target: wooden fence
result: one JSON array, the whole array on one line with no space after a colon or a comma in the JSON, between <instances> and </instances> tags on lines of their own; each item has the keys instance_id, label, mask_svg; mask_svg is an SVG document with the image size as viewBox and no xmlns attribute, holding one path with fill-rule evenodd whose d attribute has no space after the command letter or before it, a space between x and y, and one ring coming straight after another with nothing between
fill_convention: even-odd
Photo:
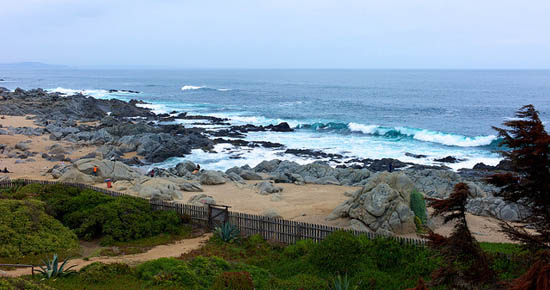
<instances>
[{"instance_id":1,"label":"wooden fence","mask_svg":"<svg viewBox=\"0 0 550 290\"><path fill-rule=\"evenodd\" d=\"M310 239L316 242L323 240L326 236L335 231L342 230L350 232L356 235L365 235L370 239L381 237L393 239L403 244L410 244L420 246L426 246L426 240L424 239L382 235L371 232L354 230L318 224L307 223L244 213L228 211L229 222L237 227L243 235L248 236L258 234L267 240L271 240L286 244L292 244L301 239ZM151 199L149 202L154 210L170 210L175 211L179 214L189 216L192 222L204 226L209 224L208 206L198 206L171 201L166 201ZM85 184L38 180L23 179L0 181L0 188L11 187L15 185L38 184L62 184L72 186L81 189L91 189L114 197L123 196L130 196L123 193L118 192ZM136 198L142 198L140 197L131 196Z\"/></svg>"}]
</instances>

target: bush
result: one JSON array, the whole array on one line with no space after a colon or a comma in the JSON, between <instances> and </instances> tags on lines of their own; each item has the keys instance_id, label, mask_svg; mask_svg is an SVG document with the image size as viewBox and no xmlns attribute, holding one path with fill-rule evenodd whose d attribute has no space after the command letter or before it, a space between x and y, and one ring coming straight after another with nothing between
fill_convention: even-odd
<instances>
[{"instance_id":1,"label":"bush","mask_svg":"<svg viewBox=\"0 0 550 290\"><path fill-rule=\"evenodd\" d=\"M421 193L419 193L416 189L412 191L410 198L410 206L412 211L414 212L415 216L419 218L423 225L426 224L427 220L427 215L425 199Z\"/></svg>"},{"instance_id":2,"label":"bush","mask_svg":"<svg viewBox=\"0 0 550 290\"><path fill-rule=\"evenodd\" d=\"M299 274L291 278L283 280L275 278L269 281L269 285L265 289L272 289L301 290L305 289L312 290L316 290L327 289L328 282L323 279L313 275Z\"/></svg>"},{"instance_id":3,"label":"bush","mask_svg":"<svg viewBox=\"0 0 550 290\"><path fill-rule=\"evenodd\" d=\"M250 289L251 290L255 289L250 273L244 271L241 272L225 272L219 275L216 279L212 288L214 290L227 289L242 290L246 290Z\"/></svg>"},{"instance_id":4,"label":"bush","mask_svg":"<svg viewBox=\"0 0 550 290\"><path fill-rule=\"evenodd\" d=\"M301 240L297 241L295 245L290 245L284 248L283 253L286 256L290 258L298 258L306 256L312 252L316 245L313 241L309 239L304 239L306 240Z\"/></svg>"},{"instance_id":5,"label":"bush","mask_svg":"<svg viewBox=\"0 0 550 290\"><path fill-rule=\"evenodd\" d=\"M358 238L351 233L343 231L335 231L328 236L316 247L312 250L310 257L312 263L320 270L327 273L346 273L354 271L361 257L361 244Z\"/></svg>"},{"instance_id":6,"label":"bush","mask_svg":"<svg viewBox=\"0 0 550 290\"><path fill-rule=\"evenodd\" d=\"M39 284L38 282L26 280L21 278L1 277L0 278L0 290L24 289L27 290L54 290L54 288L49 287L45 285Z\"/></svg>"},{"instance_id":7,"label":"bush","mask_svg":"<svg viewBox=\"0 0 550 290\"><path fill-rule=\"evenodd\" d=\"M86 266L80 270L79 275L82 280L88 283L101 283L113 278L119 275L124 275L132 273L131 268L127 264L117 263L107 264L99 262L95 262Z\"/></svg>"},{"instance_id":8,"label":"bush","mask_svg":"<svg viewBox=\"0 0 550 290\"><path fill-rule=\"evenodd\" d=\"M79 245L76 235L52 217L45 213L44 206L42 202L34 200L7 200L0 200L0 257L9 258L20 258L26 256L33 256L58 252L72 251L78 249Z\"/></svg>"},{"instance_id":9,"label":"bush","mask_svg":"<svg viewBox=\"0 0 550 290\"><path fill-rule=\"evenodd\" d=\"M199 282L198 278L194 271L188 266L186 262L172 258L162 258L146 262L136 267L137 276L141 279L153 284L162 285L178 285L182 284L187 286L192 289L198 288Z\"/></svg>"}]
</instances>

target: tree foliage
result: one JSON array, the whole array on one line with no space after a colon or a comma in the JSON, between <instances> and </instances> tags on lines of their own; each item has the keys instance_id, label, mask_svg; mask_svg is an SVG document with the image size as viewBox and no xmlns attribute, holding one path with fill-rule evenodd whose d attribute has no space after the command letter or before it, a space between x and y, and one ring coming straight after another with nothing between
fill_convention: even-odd
<instances>
[{"instance_id":1,"label":"tree foliage","mask_svg":"<svg viewBox=\"0 0 550 290\"><path fill-rule=\"evenodd\" d=\"M543 248L550 249L550 135L546 132L543 124L533 105L528 105L521 108L516 114L517 119L511 120L503 123L508 129L494 127L503 140L501 144L507 146L511 150L500 152L511 165L513 172L496 174L489 177L488 182L501 187L500 195L509 201L515 202L528 209L528 214L522 217L522 222L535 229L536 233L526 231L524 226L513 226L507 223L502 223L503 231L512 239L520 242L528 248L535 250Z\"/></svg>"},{"instance_id":2,"label":"tree foliage","mask_svg":"<svg viewBox=\"0 0 550 290\"><path fill-rule=\"evenodd\" d=\"M468 289L475 288L475 285L483 284L494 281L495 276L493 271L490 269L488 259L475 239L468 228L465 212L465 206L470 193L468 185L464 183L457 183L451 195L446 199L428 199L431 207L435 209L432 216L442 216L444 219L444 223L455 222L454 230L448 238L432 232L427 237L429 240L429 246L437 251L443 258L445 265L433 272L432 275L433 279L432 284L437 285L446 285L463 289Z\"/></svg>"}]
</instances>

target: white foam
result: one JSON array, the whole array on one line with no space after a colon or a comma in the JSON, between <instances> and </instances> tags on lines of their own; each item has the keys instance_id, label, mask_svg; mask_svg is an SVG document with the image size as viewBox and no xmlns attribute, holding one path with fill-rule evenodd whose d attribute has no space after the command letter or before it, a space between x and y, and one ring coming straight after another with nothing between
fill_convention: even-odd
<instances>
[{"instance_id":1,"label":"white foam","mask_svg":"<svg viewBox=\"0 0 550 290\"><path fill-rule=\"evenodd\" d=\"M189 85L185 85L180 89L183 91L192 90L196 90L201 89L206 87L204 86L197 86Z\"/></svg>"},{"instance_id":2,"label":"white foam","mask_svg":"<svg viewBox=\"0 0 550 290\"><path fill-rule=\"evenodd\" d=\"M352 122L348 124L348 128L353 132L360 132L364 134L374 134L379 133L377 134L382 134L384 133L380 133L380 126L376 125L367 125L355 123Z\"/></svg>"},{"instance_id":3,"label":"white foam","mask_svg":"<svg viewBox=\"0 0 550 290\"><path fill-rule=\"evenodd\" d=\"M66 96L74 95L77 94L81 94L91 96L95 98L104 98L108 96L109 95L109 91L100 89L87 89L81 90L66 88L60 87L56 87L58 88L50 89L45 90L49 92L54 92L62 94Z\"/></svg>"},{"instance_id":4,"label":"white foam","mask_svg":"<svg viewBox=\"0 0 550 290\"><path fill-rule=\"evenodd\" d=\"M376 135L383 135L391 131L394 131L406 136L412 137L413 139L426 142L437 143L449 146L468 147L473 147L489 145L498 138L494 135L470 137L456 134L452 134L422 129L418 129L403 127L383 127L376 125L366 125L350 122L347 127L353 132L359 132L365 134Z\"/></svg>"},{"instance_id":5,"label":"white foam","mask_svg":"<svg viewBox=\"0 0 550 290\"><path fill-rule=\"evenodd\" d=\"M165 104L161 104L157 103L153 104L146 103L146 104L137 103L136 106L140 107L147 108L151 109L155 114L163 114L171 112L171 110Z\"/></svg>"}]
</instances>

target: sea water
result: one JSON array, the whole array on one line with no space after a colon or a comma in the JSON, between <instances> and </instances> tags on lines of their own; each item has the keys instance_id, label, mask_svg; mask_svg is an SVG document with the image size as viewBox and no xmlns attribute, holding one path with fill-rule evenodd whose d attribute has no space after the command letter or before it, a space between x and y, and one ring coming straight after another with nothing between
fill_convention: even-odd
<instances>
[{"instance_id":1,"label":"sea water","mask_svg":"<svg viewBox=\"0 0 550 290\"><path fill-rule=\"evenodd\" d=\"M432 165L441 164L434 160L448 155L464 160L455 164L446 164L454 169L470 168L479 162L495 166L500 160L496 132L490 128L514 117L514 112L523 105L534 104L540 112L543 121L548 121L550 110L550 71L546 70L263 70L108 70L74 69L0 70L0 78L6 79L0 85L12 89L18 87L29 89L38 87L69 95L80 92L96 98L140 99L150 103L143 105L160 114L174 111L228 118L231 124L245 124L264 125L286 122L295 128L295 132L249 132L246 139L252 141L268 141L282 143L288 148L319 150L343 155L342 161L358 158L396 158L404 161ZM185 159L200 163L203 168L222 169L248 164L253 166L262 161L276 158L305 163L315 161L309 158L285 154L285 149L272 149L260 147L236 148L228 144L220 144L215 147L216 154L197 150L185 157L175 157L155 166L170 167ZM110 89L139 91L139 93L109 92ZM427 155L423 158L407 157L406 153ZM190 126L191 121L179 120L183 125ZM209 125L204 128L217 129L221 127Z\"/></svg>"}]
</instances>

